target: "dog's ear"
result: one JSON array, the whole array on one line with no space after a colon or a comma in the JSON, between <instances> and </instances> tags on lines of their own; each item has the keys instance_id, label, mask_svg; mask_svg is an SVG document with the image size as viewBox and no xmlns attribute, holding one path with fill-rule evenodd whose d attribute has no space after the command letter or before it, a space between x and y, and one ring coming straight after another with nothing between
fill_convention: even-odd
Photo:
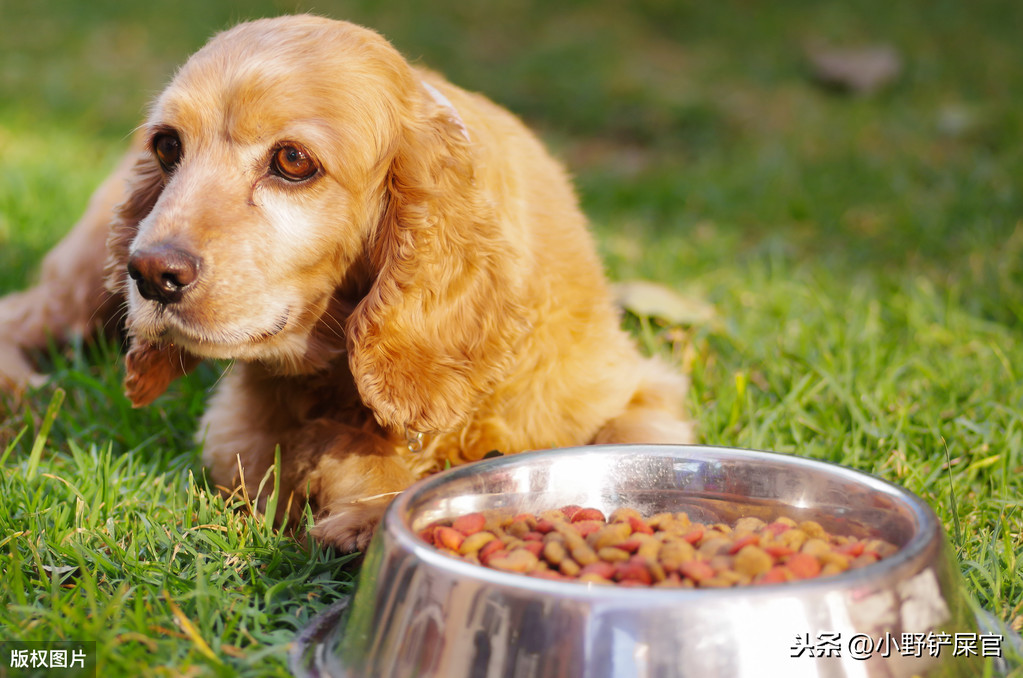
<instances>
[{"instance_id":1,"label":"dog's ear","mask_svg":"<svg viewBox=\"0 0 1023 678\"><path fill-rule=\"evenodd\" d=\"M106 286L109 291L123 299L127 297L130 280L127 274L127 263L131 245L138 231L138 225L152 210L163 189L165 178L157 162L145 148L141 136L135 140L133 151L137 150L138 156L129 178L126 199L116 207L107 240L107 256L104 273ZM201 360L172 345L156 346L132 337L129 329L130 348L125 357L126 376L124 382L125 394L136 408L147 405L164 392L173 380L190 372Z\"/></svg>"},{"instance_id":2,"label":"dog's ear","mask_svg":"<svg viewBox=\"0 0 1023 678\"><path fill-rule=\"evenodd\" d=\"M125 367L126 373L123 385L126 396L136 408L148 405L164 392L173 380L190 372L200 363L200 359L171 344L158 346L133 339L132 345L125 356Z\"/></svg>"},{"instance_id":3,"label":"dog's ear","mask_svg":"<svg viewBox=\"0 0 1023 678\"><path fill-rule=\"evenodd\" d=\"M394 430L436 431L451 430L464 422L476 403L508 369L515 349L530 323L521 301L524 275L491 204L482 197L475 184L475 169L468 134L456 112L421 84L416 113L404 122L386 180L386 207L370 247L370 257L377 276L369 292L347 320L347 338L350 366L361 396L381 424Z\"/></svg>"},{"instance_id":4,"label":"dog's ear","mask_svg":"<svg viewBox=\"0 0 1023 678\"><path fill-rule=\"evenodd\" d=\"M138 231L138 225L153 209L164 187L165 178L159 164L146 147L141 132L133 141L132 152L137 153L137 158L127 181L125 200L115 207L113 220L107 238L107 257L104 270L106 287L110 292L123 298L127 296L129 281L127 266L130 247Z\"/></svg>"}]
</instances>

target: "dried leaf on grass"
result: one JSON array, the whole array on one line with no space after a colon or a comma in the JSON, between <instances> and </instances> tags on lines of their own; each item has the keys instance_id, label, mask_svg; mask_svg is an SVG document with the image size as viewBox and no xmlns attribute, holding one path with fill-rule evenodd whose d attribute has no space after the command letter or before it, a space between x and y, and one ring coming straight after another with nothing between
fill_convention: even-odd
<instances>
[{"instance_id":1,"label":"dried leaf on grass","mask_svg":"<svg viewBox=\"0 0 1023 678\"><path fill-rule=\"evenodd\" d=\"M702 326L714 323L717 319L716 309L704 300L694 296L682 294L672 289L657 283L641 280L634 280L614 284L613 289L618 304L626 310L638 316L652 317L677 325Z\"/></svg>"},{"instance_id":2,"label":"dried leaf on grass","mask_svg":"<svg viewBox=\"0 0 1023 678\"><path fill-rule=\"evenodd\" d=\"M823 85L857 94L872 94L894 81L901 74L903 65L899 54L893 46L882 44L847 48L811 46L806 50L814 78Z\"/></svg>"}]
</instances>

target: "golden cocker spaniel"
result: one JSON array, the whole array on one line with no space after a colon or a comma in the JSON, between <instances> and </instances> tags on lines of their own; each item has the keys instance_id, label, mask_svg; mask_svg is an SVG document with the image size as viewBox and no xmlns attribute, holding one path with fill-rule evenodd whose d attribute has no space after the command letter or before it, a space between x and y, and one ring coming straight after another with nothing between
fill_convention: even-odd
<instances>
[{"instance_id":1,"label":"golden cocker spaniel","mask_svg":"<svg viewBox=\"0 0 1023 678\"><path fill-rule=\"evenodd\" d=\"M435 74L409 65L380 35L351 24L309 16L293 16L247 22L215 37L186 63L156 100L125 161L95 195L81 221L46 258L38 286L0 299L0 380L13 390L37 379L24 350L121 322L128 335L126 393L136 406L147 404L204 358L234 360L210 400L198 434L212 479L229 490L244 484L251 497L281 448L281 488L296 522L307 501L317 517L315 536L342 549L363 549L389 498L428 472L479 459L486 453L610 442L690 442L692 430L681 414L686 380L662 363L641 356L621 325L591 237L565 172L518 119L486 99L453 86Z\"/></svg>"}]
</instances>

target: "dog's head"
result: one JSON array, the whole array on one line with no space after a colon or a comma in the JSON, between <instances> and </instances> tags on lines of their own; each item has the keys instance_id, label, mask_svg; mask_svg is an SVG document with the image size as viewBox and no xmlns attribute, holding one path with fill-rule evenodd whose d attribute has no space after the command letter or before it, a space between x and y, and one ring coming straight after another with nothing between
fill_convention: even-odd
<instances>
[{"instance_id":1,"label":"dog's head","mask_svg":"<svg viewBox=\"0 0 1023 678\"><path fill-rule=\"evenodd\" d=\"M476 398L502 373L525 321L516 297L523 282L505 257L506 246L492 206L476 188L469 140L457 114L386 41L374 33L350 24L298 15L243 24L216 37L189 60L155 102L143 129L145 145L109 240L108 283L127 298L126 324L136 346L161 347L195 357L257 361L284 375L317 371L345 352L364 401L383 425L429 431L457 427Z\"/></svg>"}]
</instances>

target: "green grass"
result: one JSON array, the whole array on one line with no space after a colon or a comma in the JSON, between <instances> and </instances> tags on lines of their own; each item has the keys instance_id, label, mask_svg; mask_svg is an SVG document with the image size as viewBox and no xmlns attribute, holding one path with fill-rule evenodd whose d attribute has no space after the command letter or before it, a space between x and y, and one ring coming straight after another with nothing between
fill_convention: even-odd
<instances>
[{"instance_id":1,"label":"green grass","mask_svg":"<svg viewBox=\"0 0 1023 678\"><path fill-rule=\"evenodd\" d=\"M902 484L928 501L947 529L972 596L1008 624L1023 624L1023 47L1018 37L1023 5L1016 2L869 2L680 3L652 0L623 4L439 1L426 11L413 2L272 2L82 3L49 0L0 9L0 289L22 288L40 258L80 213L91 190L112 166L149 98L210 33L243 18L306 8L376 26L404 51L522 114L572 168L613 279L654 279L715 307L717 321L681 329L629 319L643 345L692 371L691 409L706 443L770 449L837 462ZM345 559L274 531L239 498L224 501L204 481L191 431L218 370L207 365L149 408L133 411L120 393L116 346L63 347L51 356L53 380L0 421L0 640L97 639L102 675L248 675L285 674L287 647L296 629L351 587ZM809 79L802 46L816 40L843 44L886 41L898 47L906 65L899 81L876 96L857 98L822 91ZM66 395L47 435L46 411L59 391Z\"/></svg>"}]
</instances>

